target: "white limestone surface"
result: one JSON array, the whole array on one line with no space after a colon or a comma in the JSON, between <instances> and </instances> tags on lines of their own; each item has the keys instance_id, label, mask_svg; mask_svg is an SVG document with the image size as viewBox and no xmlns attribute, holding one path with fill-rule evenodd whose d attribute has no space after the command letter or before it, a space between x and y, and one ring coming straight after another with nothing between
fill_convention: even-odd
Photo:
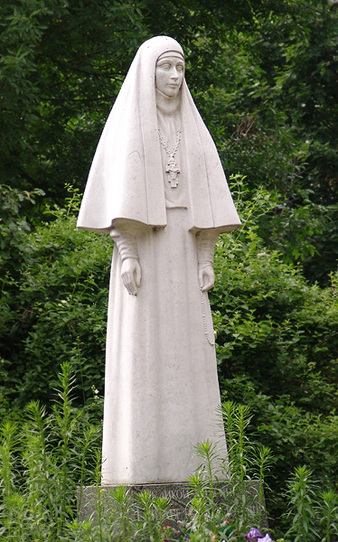
<instances>
[{"instance_id":1,"label":"white limestone surface","mask_svg":"<svg viewBox=\"0 0 338 542\"><path fill-rule=\"evenodd\" d=\"M212 321L207 292L213 285L213 249L219 233L233 230L241 225L232 200L215 146L194 104L184 79L185 64L182 48L171 38L161 36L147 41L139 49L105 127L94 158L79 216L78 227L110 234L115 243L111 273L108 312L103 443L102 485L185 482L200 463L193 446L204 440L210 440L217 446L220 458L227 458L224 431L217 410L220 398Z\"/></svg>"}]
</instances>

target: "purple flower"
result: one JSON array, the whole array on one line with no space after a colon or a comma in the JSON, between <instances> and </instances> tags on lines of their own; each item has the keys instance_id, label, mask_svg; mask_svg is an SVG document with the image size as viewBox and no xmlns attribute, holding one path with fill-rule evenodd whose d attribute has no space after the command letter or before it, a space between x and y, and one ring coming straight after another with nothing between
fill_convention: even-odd
<instances>
[{"instance_id":1,"label":"purple flower","mask_svg":"<svg viewBox=\"0 0 338 542\"><path fill-rule=\"evenodd\" d=\"M260 539L264 537L263 536L257 528L252 527L250 530L245 536L246 539L251 542L257 542L259 538Z\"/></svg>"}]
</instances>

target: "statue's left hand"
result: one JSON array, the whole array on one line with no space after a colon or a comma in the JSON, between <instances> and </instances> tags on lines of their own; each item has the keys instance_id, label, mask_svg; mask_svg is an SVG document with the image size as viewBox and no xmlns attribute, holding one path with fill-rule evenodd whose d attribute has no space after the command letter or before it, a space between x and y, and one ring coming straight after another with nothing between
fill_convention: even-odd
<instances>
[{"instance_id":1,"label":"statue's left hand","mask_svg":"<svg viewBox=\"0 0 338 542\"><path fill-rule=\"evenodd\" d=\"M215 276L213 267L211 263L207 264L199 264L198 271L199 284L201 289L203 292L207 291L213 287L214 285L215 280Z\"/></svg>"},{"instance_id":2,"label":"statue's left hand","mask_svg":"<svg viewBox=\"0 0 338 542\"><path fill-rule=\"evenodd\" d=\"M129 257L125 259L122 264L121 271L121 277L124 285L130 295L137 296L137 290L140 285L141 281L141 267L138 259Z\"/></svg>"}]
</instances>

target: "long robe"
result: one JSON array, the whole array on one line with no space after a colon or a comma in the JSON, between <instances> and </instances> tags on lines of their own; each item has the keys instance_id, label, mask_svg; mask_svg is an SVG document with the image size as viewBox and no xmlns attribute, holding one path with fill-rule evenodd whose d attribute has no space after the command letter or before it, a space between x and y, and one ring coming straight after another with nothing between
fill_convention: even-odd
<instances>
[{"instance_id":1,"label":"long robe","mask_svg":"<svg viewBox=\"0 0 338 542\"><path fill-rule=\"evenodd\" d=\"M135 227L139 259L142 270L142 281L137 296L129 296L121 281L121 260L118 250L114 251L111 275L108 322L103 447L103 484L130 484L150 482L185 482L198 466L200 460L196 455L194 446L208 439L216 444L221 458L226 457L226 445L220 417L217 411L220 401L212 322L207 292L202 293L198 280L198 255L196 234L189 230L189 213L187 199L186 170L183 126L183 139L176 157L181 169L177 188L171 188L165 169L167 158L163 150L161 175L166 197L166 228ZM158 113L158 123L170 149L173 147L180 122L179 110L166 115L165 104Z\"/></svg>"},{"instance_id":2,"label":"long robe","mask_svg":"<svg viewBox=\"0 0 338 542\"><path fill-rule=\"evenodd\" d=\"M220 399L212 322L207 293L202 293L199 284L197 234L202 231L224 232L237 228L240 224L214 144L193 102L185 81L179 94L179 109L172 109L168 99L168 110L158 111L154 76L157 57L165 51L183 51L172 38L158 37L144 43L137 54L105 127L95 155L79 215L78 227L108 234L123 218L125 227L129 220L137 239L138 255L142 271L142 280L136 296L129 295L121 280L121 257L115 246L111 271L108 316L106 359L102 484L127 484L186 481L199 464L193 446L207 439L217 444L220 457L226 458L226 445L222 424L216 412ZM173 148L178 121L182 126L182 139L178 154L181 170L178 190L168 187L165 169L166 157L157 129L162 130L170 148Z\"/></svg>"},{"instance_id":3,"label":"long robe","mask_svg":"<svg viewBox=\"0 0 338 542\"><path fill-rule=\"evenodd\" d=\"M118 251L114 251L111 274L108 318L103 449L103 484L130 484L152 482L185 482L199 464L193 446L207 439L218 442L221 456L225 458L226 450L224 434L216 409L220 401L212 322L207 294L201 292L198 282L196 236L187 229L188 213L184 208L167 209L167 228L145 231L138 239L139 258L142 265L142 281L137 296L130 296L123 286L120 275L121 263Z\"/></svg>"}]
</instances>

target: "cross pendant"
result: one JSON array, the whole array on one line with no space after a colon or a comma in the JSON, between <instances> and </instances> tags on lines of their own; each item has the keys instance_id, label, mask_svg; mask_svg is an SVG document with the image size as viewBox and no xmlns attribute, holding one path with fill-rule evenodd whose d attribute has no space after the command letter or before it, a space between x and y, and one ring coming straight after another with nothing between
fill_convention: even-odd
<instances>
[{"instance_id":1,"label":"cross pendant","mask_svg":"<svg viewBox=\"0 0 338 542\"><path fill-rule=\"evenodd\" d=\"M171 188L176 188L178 185L178 176L180 172L180 170L174 158L175 157L170 157L166 169L166 173L170 174L169 175L169 181Z\"/></svg>"}]
</instances>

